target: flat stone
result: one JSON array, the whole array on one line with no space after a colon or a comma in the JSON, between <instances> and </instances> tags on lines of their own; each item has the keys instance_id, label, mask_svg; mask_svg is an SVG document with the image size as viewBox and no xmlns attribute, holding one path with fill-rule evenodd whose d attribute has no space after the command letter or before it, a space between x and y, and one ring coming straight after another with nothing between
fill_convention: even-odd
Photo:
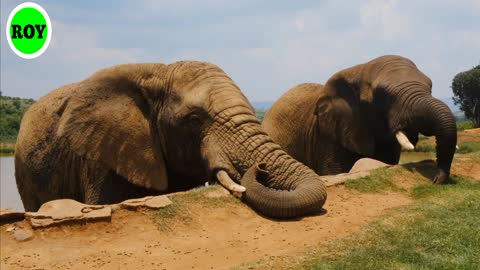
<instances>
[{"instance_id":1,"label":"flat stone","mask_svg":"<svg viewBox=\"0 0 480 270\"><path fill-rule=\"evenodd\" d=\"M17 221L25 219L24 218L25 214L24 212L20 212L10 209L0 208L0 223L8 223Z\"/></svg>"},{"instance_id":2,"label":"flat stone","mask_svg":"<svg viewBox=\"0 0 480 270\"><path fill-rule=\"evenodd\" d=\"M325 182L326 187L334 186L342 184L351 179L355 179L357 178L364 177L370 174L367 170L362 172L349 173L345 173L334 175L323 176L319 177Z\"/></svg>"},{"instance_id":3,"label":"flat stone","mask_svg":"<svg viewBox=\"0 0 480 270\"><path fill-rule=\"evenodd\" d=\"M362 158L356 162L350 171L350 173L355 173L360 172L369 171L380 168L390 166L390 165L380 161L374 159L366 158Z\"/></svg>"},{"instance_id":4,"label":"flat stone","mask_svg":"<svg viewBox=\"0 0 480 270\"><path fill-rule=\"evenodd\" d=\"M29 230L20 229L16 229L13 234L13 237L18 241L27 241L33 238L34 236L33 232Z\"/></svg>"},{"instance_id":5,"label":"flat stone","mask_svg":"<svg viewBox=\"0 0 480 270\"><path fill-rule=\"evenodd\" d=\"M352 168L349 173L344 173L335 175L321 176L321 178L325 183L326 187L333 186L342 184L351 179L356 179L362 177L368 176L372 170L384 167L392 166L391 165L384 163L380 161L368 158L362 158L356 162Z\"/></svg>"},{"instance_id":6,"label":"flat stone","mask_svg":"<svg viewBox=\"0 0 480 270\"><path fill-rule=\"evenodd\" d=\"M131 199L124 201L120 203L120 206L124 208L135 209L139 208L144 207L152 209L157 209L165 207L171 204L173 202L166 196L161 195L159 196L150 196L142 198L136 199Z\"/></svg>"},{"instance_id":7,"label":"flat stone","mask_svg":"<svg viewBox=\"0 0 480 270\"><path fill-rule=\"evenodd\" d=\"M62 199L58 200L54 200L43 204L37 212L29 212L25 213L25 217L29 220L33 228L45 227L69 222L98 221L110 220L112 212L110 206L94 205L88 205L69 199Z\"/></svg>"}]
</instances>

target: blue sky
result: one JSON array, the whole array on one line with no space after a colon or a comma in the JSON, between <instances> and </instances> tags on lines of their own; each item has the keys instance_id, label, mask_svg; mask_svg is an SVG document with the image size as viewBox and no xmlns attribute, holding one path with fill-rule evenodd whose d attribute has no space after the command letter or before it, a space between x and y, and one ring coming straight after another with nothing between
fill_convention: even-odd
<instances>
[{"instance_id":1,"label":"blue sky","mask_svg":"<svg viewBox=\"0 0 480 270\"><path fill-rule=\"evenodd\" d=\"M155 62L170 63L180 60L200 60L215 63L227 72L251 101L272 101L293 86L305 82L315 82L324 83L335 71L387 54L398 54L412 59L422 71L433 80L433 96L441 98L453 96L450 87L453 76L480 63L480 0L434 0L412 1L379 0L357 1L351 0L315 1L191 0L166 1L162 0L110 1L35 1L44 7L52 20L53 34L51 45L41 57L31 60L21 59L11 51L5 39L5 24L11 10L22 1L2 1L0 2L1 20L1 89L4 95L26 97L37 99L59 86L84 79L98 69L117 64L132 62Z\"/></svg>"}]
</instances>

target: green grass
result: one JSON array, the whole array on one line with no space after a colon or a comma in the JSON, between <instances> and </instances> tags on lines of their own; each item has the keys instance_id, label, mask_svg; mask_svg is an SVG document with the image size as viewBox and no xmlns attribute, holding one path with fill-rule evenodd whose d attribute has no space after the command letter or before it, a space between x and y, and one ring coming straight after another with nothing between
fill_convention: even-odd
<instances>
[{"instance_id":1,"label":"green grass","mask_svg":"<svg viewBox=\"0 0 480 270\"><path fill-rule=\"evenodd\" d=\"M15 150L15 141L0 141L0 156L10 156L14 154Z\"/></svg>"},{"instance_id":2,"label":"green grass","mask_svg":"<svg viewBox=\"0 0 480 270\"><path fill-rule=\"evenodd\" d=\"M476 141L471 141L473 142L465 142L458 144L459 148L456 152L459 153L463 154L468 153L476 152L480 151L480 142Z\"/></svg>"},{"instance_id":3,"label":"green grass","mask_svg":"<svg viewBox=\"0 0 480 270\"><path fill-rule=\"evenodd\" d=\"M480 151L480 142L476 141L472 141L470 142L463 142L458 144L459 149L455 152L458 153L462 154ZM436 146L432 144L418 144L415 149L414 151L417 152L436 152Z\"/></svg>"},{"instance_id":4,"label":"green grass","mask_svg":"<svg viewBox=\"0 0 480 270\"><path fill-rule=\"evenodd\" d=\"M372 193L376 193L388 191L400 191L403 189L396 185L393 179L394 174L401 169L378 168L380 169L373 170L368 176L350 180L345 183L345 187L356 190L361 192Z\"/></svg>"},{"instance_id":5,"label":"green grass","mask_svg":"<svg viewBox=\"0 0 480 270\"><path fill-rule=\"evenodd\" d=\"M474 123L472 121L468 120L457 121L457 130L462 131L466 129L471 129L475 128Z\"/></svg>"},{"instance_id":6,"label":"green grass","mask_svg":"<svg viewBox=\"0 0 480 270\"><path fill-rule=\"evenodd\" d=\"M429 183L416 186L412 189L411 194L412 198L417 199L422 199L436 196L443 197L442 194L450 192L461 192L471 190L475 190L480 191L480 186L478 182L473 181L473 179L469 179L461 176L455 176L451 178L452 184L442 185L433 185Z\"/></svg>"},{"instance_id":7,"label":"green grass","mask_svg":"<svg viewBox=\"0 0 480 270\"><path fill-rule=\"evenodd\" d=\"M240 203L240 200L232 196L210 197L206 196L206 193L220 189L222 187L215 185L207 187L202 187L191 190L187 192L174 195L169 197L173 204L171 204L154 212L153 217L154 220L160 230L171 230L172 223L176 222L180 222L185 224L190 222L193 220L192 216L192 206L195 205L207 208L214 208L224 206L228 204Z\"/></svg>"},{"instance_id":8,"label":"green grass","mask_svg":"<svg viewBox=\"0 0 480 270\"><path fill-rule=\"evenodd\" d=\"M309 254L310 259L302 262L295 268L314 269L480 269L480 182L460 177L454 177L454 184L444 185L422 185L413 189L412 196L415 200L414 204L394 210L381 220L374 222L361 234L318 247Z\"/></svg>"},{"instance_id":9,"label":"green grass","mask_svg":"<svg viewBox=\"0 0 480 270\"><path fill-rule=\"evenodd\" d=\"M5 156L13 155L15 152L15 148L11 147L7 147L3 148L4 147L0 148L0 155L7 155Z\"/></svg>"}]
</instances>

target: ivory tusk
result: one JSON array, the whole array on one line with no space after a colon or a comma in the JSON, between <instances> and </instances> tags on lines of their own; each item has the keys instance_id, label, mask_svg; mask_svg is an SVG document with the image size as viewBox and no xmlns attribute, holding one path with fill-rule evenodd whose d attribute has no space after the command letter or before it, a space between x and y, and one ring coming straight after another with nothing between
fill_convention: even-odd
<instances>
[{"instance_id":1,"label":"ivory tusk","mask_svg":"<svg viewBox=\"0 0 480 270\"><path fill-rule=\"evenodd\" d=\"M459 146L457 145L456 144L456 149L459 150Z\"/></svg>"},{"instance_id":2,"label":"ivory tusk","mask_svg":"<svg viewBox=\"0 0 480 270\"><path fill-rule=\"evenodd\" d=\"M217 172L216 176L221 185L227 189L228 190L234 192L238 192L242 193L246 191L246 188L234 182L226 172L222 170L221 170Z\"/></svg>"},{"instance_id":3,"label":"ivory tusk","mask_svg":"<svg viewBox=\"0 0 480 270\"><path fill-rule=\"evenodd\" d=\"M405 149L409 150L413 150L414 148L413 144L409 141L408 137L401 131L399 131L395 134L397 141L398 139L399 144Z\"/></svg>"}]
</instances>

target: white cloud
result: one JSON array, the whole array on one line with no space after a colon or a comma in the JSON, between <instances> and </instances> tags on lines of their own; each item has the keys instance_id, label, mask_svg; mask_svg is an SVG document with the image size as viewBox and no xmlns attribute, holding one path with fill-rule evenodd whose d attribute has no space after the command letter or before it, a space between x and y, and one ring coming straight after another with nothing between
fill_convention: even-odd
<instances>
[{"instance_id":1,"label":"white cloud","mask_svg":"<svg viewBox=\"0 0 480 270\"><path fill-rule=\"evenodd\" d=\"M297 30L301 32L305 29L305 24L304 20L299 18L299 19L294 20L294 22L293 23Z\"/></svg>"},{"instance_id":2,"label":"white cloud","mask_svg":"<svg viewBox=\"0 0 480 270\"><path fill-rule=\"evenodd\" d=\"M232 1L209 0L200 2L191 0L175 1L144 1L119 2L115 7L103 7L101 12L94 6L75 7L79 2L59 2L62 7L45 6L54 22L54 35L50 49L37 60L23 63L2 46L2 91L23 91L25 96L40 83L42 95L51 90L54 86L79 80L102 67L126 62L159 61L167 63L188 59L210 61L220 66L233 78L252 101L274 100L290 87L303 82L324 82L336 71L366 61L384 54L400 54L413 60L425 74L432 78L434 85L434 95L441 97L451 96L450 82L456 73L479 63L480 34L473 21L467 21L480 11L480 0L415 1L373 0L366 2L347 0L310 2L252 1ZM39 68L44 72L42 76L33 77L28 83L8 75L26 71L33 75ZM119 22L126 22L119 31L116 27Z\"/></svg>"},{"instance_id":3,"label":"white cloud","mask_svg":"<svg viewBox=\"0 0 480 270\"><path fill-rule=\"evenodd\" d=\"M98 41L98 33L93 29L89 29L88 27L74 24L67 24L57 21L53 21L54 30L55 32L52 39L51 50L57 54L62 55L62 61L79 65L87 65L93 68L98 64L101 65L110 65L128 62L135 62L140 60L143 50L138 48L128 48L124 49L108 48L102 47Z\"/></svg>"},{"instance_id":4,"label":"white cloud","mask_svg":"<svg viewBox=\"0 0 480 270\"><path fill-rule=\"evenodd\" d=\"M366 31L373 35L380 35L381 39L389 40L408 39L411 31L411 27L409 23L409 19L406 15L399 11L398 1L394 0L369 0L360 10L360 17Z\"/></svg>"}]
</instances>

